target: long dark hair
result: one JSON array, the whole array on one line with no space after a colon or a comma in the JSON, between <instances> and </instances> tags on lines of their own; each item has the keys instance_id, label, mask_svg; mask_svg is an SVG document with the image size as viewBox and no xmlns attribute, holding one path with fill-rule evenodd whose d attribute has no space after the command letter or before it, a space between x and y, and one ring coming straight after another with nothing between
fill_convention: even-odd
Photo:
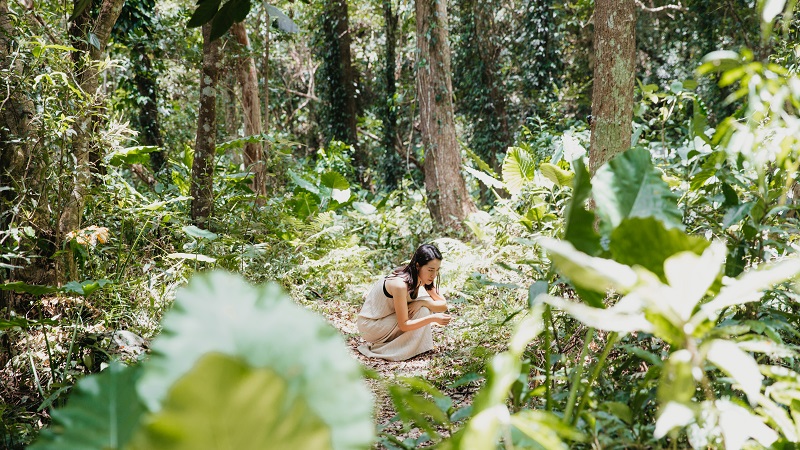
<instances>
[{"instance_id":1,"label":"long dark hair","mask_svg":"<svg viewBox=\"0 0 800 450\"><path fill-rule=\"evenodd\" d=\"M418 291L418 266L421 267L433 260L443 260L442 255L438 249L432 244L422 244L417 249L407 265L396 268L389 277L395 276L401 278L406 283L409 294L412 299L416 299ZM434 287L434 283L425 286L425 290L432 290ZM435 282L435 286L438 290L439 280L438 274Z\"/></svg>"}]
</instances>

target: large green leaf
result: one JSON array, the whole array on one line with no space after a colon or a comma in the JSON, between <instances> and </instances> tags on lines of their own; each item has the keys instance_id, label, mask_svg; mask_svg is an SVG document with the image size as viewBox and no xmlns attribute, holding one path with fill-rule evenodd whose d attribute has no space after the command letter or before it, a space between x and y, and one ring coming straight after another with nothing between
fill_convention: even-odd
<instances>
[{"instance_id":1,"label":"large green leaf","mask_svg":"<svg viewBox=\"0 0 800 450\"><path fill-rule=\"evenodd\" d=\"M609 288L621 293L628 293L638 283L638 276L635 271L628 266L612 260L594 257L579 251L569 242L548 238L541 238L536 242L547 250L549 257L559 272L568 278L577 286L594 292L605 293Z\"/></svg>"},{"instance_id":2,"label":"large green leaf","mask_svg":"<svg viewBox=\"0 0 800 450\"><path fill-rule=\"evenodd\" d=\"M667 228L684 229L681 212L677 206L677 194L673 193L665 181L661 178L661 174L652 164L649 151L642 148L633 148L617 156L598 170L592 180L596 211L601 220L601 228L605 234L620 224L623 219L629 217L654 217L663 222Z\"/></svg>"},{"instance_id":3,"label":"large green leaf","mask_svg":"<svg viewBox=\"0 0 800 450\"><path fill-rule=\"evenodd\" d=\"M118 362L112 362L107 369L100 373L88 376L79 381L66 406L51 412L53 424L42 432L37 442L29 448L34 450L41 449L122 449L129 442L138 427L144 408L137 395L134 387L140 373L139 368L125 366Z\"/></svg>"},{"instance_id":4,"label":"large green leaf","mask_svg":"<svg viewBox=\"0 0 800 450\"><path fill-rule=\"evenodd\" d=\"M523 186L534 179L536 168L536 164L533 155L524 149L519 147L510 147L503 162L502 169L503 180L508 190L513 194L519 193Z\"/></svg>"},{"instance_id":5,"label":"large green leaf","mask_svg":"<svg viewBox=\"0 0 800 450\"><path fill-rule=\"evenodd\" d=\"M361 369L344 344L341 335L316 314L296 304L274 283L256 287L250 286L237 276L218 271L194 277L187 286L178 291L173 307L164 317L162 334L152 343L152 354L138 387L140 394L151 411L158 411L171 386L192 368L204 353L216 352L239 358L254 368L269 368L286 381L290 396L286 399L306 402L310 410L331 428L332 447L336 449L368 447L374 434L371 413L373 401L361 378Z\"/></svg>"},{"instance_id":6,"label":"large green leaf","mask_svg":"<svg viewBox=\"0 0 800 450\"><path fill-rule=\"evenodd\" d=\"M700 256L710 243L701 237L690 236L675 228L667 229L662 222L652 217L642 218L635 217L625 219L612 231L609 246L612 259L620 263L631 266L638 265L659 276L662 282L667 282L664 271L664 262L672 256L680 252L691 251Z\"/></svg>"},{"instance_id":7,"label":"large green leaf","mask_svg":"<svg viewBox=\"0 0 800 450\"><path fill-rule=\"evenodd\" d=\"M339 173L334 171L330 171L320 176L320 198L327 197L339 203L344 203L348 201L351 195L349 183L345 177Z\"/></svg>"},{"instance_id":8,"label":"large green leaf","mask_svg":"<svg viewBox=\"0 0 800 450\"><path fill-rule=\"evenodd\" d=\"M565 214L564 239L573 244L576 249L592 256L598 255L601 251L600 238L594 227L595 217L594 213L586 209L585 204L590 194L592 186L589 174L581 158L577 158L573 163L575 174L573 181L573 194Z\"/></svg>"},{"instance_id":9,"label":"large green leaf","mask_svg":"<svg viewBox=\"0 0 800 450\"><path fill-rule=\"evenodd\" d=\"M217 353L210 353L202 357L193 369L177 381L170 390L161 411L153 415L135 438L131 446L132 450L227 449L320 449L331 448L331 432L326 424L291 388L292 383L269 368L254 369L239 359Z\"/></svg>"},{"instance_id":10,"label":"large green leaf","mask_svg":"<svg viewBox=\"0 0 800 450\"><path fill-rule=\"evenodd\" d=\"M0 291L5 290L10 290L10 291L26 293L36 296L44 295L60 291L60 289L54 286L32 285L19 281L7 283L0 284Z\"/></svg>"}]
</instances>

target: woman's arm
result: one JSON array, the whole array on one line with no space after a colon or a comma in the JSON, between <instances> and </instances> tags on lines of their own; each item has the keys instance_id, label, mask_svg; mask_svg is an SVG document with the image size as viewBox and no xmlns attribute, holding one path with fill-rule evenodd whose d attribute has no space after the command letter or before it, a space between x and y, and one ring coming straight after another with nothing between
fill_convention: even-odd
<instances>
[{"instance_id":1,"label":"woman's arm","mask_svg":"<svg viewBox=\"0 0 800 450\"><path fill-rule=\"evenodd\" d=\"M434 311L429 307L434 314L422 318L414 319L409 318L408 313L408 303L407 305L408 293L405 283L401 279L393 280L391 279L386 282L386 288L392 296L399 329L404 332L410 331L421 328L429 324L434 323L445 325L450 322L450 316L441 312L444 310ZM424 302L431 303L429 300Z\"/></svg>"},{"instance_id":2,"label":"woman's arm","mask_svg":"<svg viewBox=\"0 0 800 450\"><path fill-rule=\"evenodd\" d=\"M429 309L433 312L444 312L448 310L448 306L445 298L439 293L438 289L434 288L431 290L427 290L432 300L422 300Z\"/></svg>"}]
</instances>

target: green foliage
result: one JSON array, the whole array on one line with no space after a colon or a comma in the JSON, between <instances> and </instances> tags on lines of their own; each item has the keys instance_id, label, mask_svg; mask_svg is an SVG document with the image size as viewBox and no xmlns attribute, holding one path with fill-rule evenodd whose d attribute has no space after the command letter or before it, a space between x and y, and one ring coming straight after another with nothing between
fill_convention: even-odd
<instances>
[{"instance_id":1,"label":"green foliage","mask_svg":"<svg viewBox=\"0 0 800 450\"><path fill-rule=\"evenodd\" d=\"M301 399L292 398L291 387L284 377L269 368L255 368L230 356L217 353L209 353L199 359L194 367L172 386L161 410L152 416L132 442L130 449L192 449L207 446L212 441L217 446L233 448L268 448L285 449L308 448L332 448L330 427ZM209 390L210 385L216 388Z\"/></svg>"},{"instance_id":2,"label":"green foliage","mask_svg":"<svg viewBox=\"0 0 800 450\"><path fill-rule=\"evenodd\" d=\"M262 448L266 440L279 448L330 444L331 448L363 448L369 444L372 434L370 394L363 385L357 365L346 353L338 336L314 314L294 304L275 284L254 289L236 277L220 272L194 277L189 285L178 293L173 309L164 317L162 334L153 342L153 355L138 368L126 368L116 363L101 374L87 377L79 385L75 395L66 408L52 412L55 424L36 445L43 448L194 448L209 439L245 448ZM208 382L221 387L208 396ZM145 405L151 413L142 417Z\"/></svg>"},{"instance_id":3,"label":"green foliage","mask_svg":"<svg viewBox=\"0 0 800 450\"><path fill-rule=\"evenodd\" d=\"M144 406L134 390L141 372L139 368L127 367L118 362L113 362L100 374L84 378L77 384L66 407L52 411L53 425L42 432L38 441L30 449L64 449L73 448L96 449L123 449L129 443L145 411Z\"/></svg>"}]
</instances>

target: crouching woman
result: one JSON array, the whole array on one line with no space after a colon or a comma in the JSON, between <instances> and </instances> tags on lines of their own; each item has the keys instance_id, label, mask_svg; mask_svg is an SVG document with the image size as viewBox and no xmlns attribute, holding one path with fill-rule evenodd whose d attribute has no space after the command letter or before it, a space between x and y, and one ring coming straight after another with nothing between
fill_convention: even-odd
<instances>
[{"instance_id":1,"label":"crouching woman","mask_svg":"<svg viewBox=\"0 0 800 450\"><path fill-rule=\"evenodd\" d=\"M442 261L442 255L436 247L430 244L423 244L415 252L408 265L399 267L386 277L376 282L364 296L365 302L358 316L357 325L362 336L368 343L357 348L365 356L395 361L402 361L433 349L432 324L447 325L451 318L447 313L447 302L440 294L438 288L438 276Z\"/></svg>"}]
</instances>

